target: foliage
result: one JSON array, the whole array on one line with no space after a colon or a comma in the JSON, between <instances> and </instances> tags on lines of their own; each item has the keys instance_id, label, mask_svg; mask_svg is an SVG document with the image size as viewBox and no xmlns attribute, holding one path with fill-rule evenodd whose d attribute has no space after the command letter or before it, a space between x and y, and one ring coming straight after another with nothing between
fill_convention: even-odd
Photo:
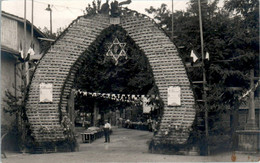
<instances>
[{"instance_id":1,"label":"foliage","mask_svg":"<svg viewBox=\"0 0 260 163\"><path fill-rule=\"evenodd\" d=\"M246 0L226 0L225 3L224 8L217 8L218 0L214 0L210 4L206 0L201 2L203 26L204 48L204 53L208 52L210 55L210 60L205 63L207 78L207 86L208 90L207 95L207 101L210 107L209 106L210 133L218 135L224 126L226 130L222 132L229 133L228 128L219 123L221 120L222 113L230 109L234 109L234 103L239 103L238 99L242 92L229 89L227 87L242 87L244 91L249 88L249 69L256 68L256 75L258 71L259 37L259 2L255 0L250 1ZM195 51L199 58L199 63L201 60L201 48L199 22L198 11L198 1L194 0L191 0L187 11L177 11L173 14L174 20L174 36L173 40L177 47L183 60L186 61L190 59L189 55L191 50ZM156 9L152 7L146 10L148 13L153 14L159 25L171 34L172 25L171 24L171 14L166 5L162 4L160 8ZM202 68L189 68L188 74L192 82L202 80ZM196 99L202 98L202 85L193 85ZM198 104L200 111L204 111L203 105ZM237 13L233 16L231 12Z\"/></svg>"},{"instance_id":2,"label":"foliage","mask_svg":"<svg viewBox=\"0 0 260 163\"><path fill-rule=\"evenodd\" d=\"M18 151L19 151L20 144L21 132L19 132L18 124L13 122L9 125L7 125L1 124L1 133L2 139L1 150L3 151L7 149ZM6 133L6 136L2 136L5 135Z\"/></svg>"},{"instance_id":3,"label":"foliage","mask_svg":"<svg viewBox=\"0 0 260 163\"><path fill-rule=\"evenodd\" d=\"M18 136L15 138L18 140L18 144L17 144L22 151L25 147L28 148L32 148L34 141L31 130L30 126L26 112L26 103L28 87L23 84L18 87L14 87L14 90L17 91L17 94L10 90L5 91L5 96L2 101L6 104L3 108L4 112L10 114L11 116L14 115L16 116L16 120L14 124L11 124L11 128L6 132L8 132L12 135ZM20 76L21 80L24 81L26 77L23 73L21 69L18 69L17 75Z\"/></svg>"},{"instance_id":4,"label":"foliage","mask_svg":"<svg viewBox=\"0 0 260 163\"><path fill-rule=\"evenodd\" d=\"M82 67L78 72L76 84L76 88L87 90L91 92L119 93L124 94L147 94L149 91L149 94L154 94L158 93L155 87L152 71L150 67L147 59L144 54L129 36L127 36L125 31L121 27L117 26L112 26L102 32L95 42L85 53L86 57L87 57ZM127 54L127 59L123 58L124 57L119 58L119 62L116 66L112 57L105 56L109 46L116 37L119 41L126 43L125 50Z\"/></svg>"},{"instance_id":5,"label":"foliage","mask_svg":"<svg viewBox=\"0 0 260 163\"><path fill-rule=\"evenodd\" d=\"M85 53L86 58L82 66L77 73L76 78L75 85L76 89L80 89L85 90L91 92L114 93L127 94L158 94L158 90L155 84L151 68L148 61L143 52L126 33L121 27L117 26L112 26L104 30L96 40ZM127 59L120 57L117 65L115 65L115 62L112 57L105 56L108 50L108 46L113 42L115 38L118 38L119 42L126 43L125 50L127 54Z\"/></svg>"},{"instance_id":6,"label":"foliage","mask_svg":"<svg viewBox=\"0 0 260 163\"><path fill-rule=\"evenodd\" d=\"M100 12L101 6L101 0L96 0L98 1L93 0L92 3L92 7L89 3L88 6L86 8L87 15L94 15Z\"/></svg>"},{"instance_id":7,"label":"foliage","mask_svg":"<svg viewBox=\"0 0 260 163\"><path fill-rule=\"evenodd\" d=\"M61 122L61 124L64 130L64 134L66 137L66 138L70 139L74 137L73 129L73 125L69 118L66 116L64 116Z\"/></svg>"},{"instance_id":8,"label":"foliage","mask_svg":"<svg viewBox=\"0 0 260 163\"><path fill-rule=\"evenodd\" d=\"M54 32L55 33L51 33L49 29L46 27L43 28L43 29L39 27L38 27L41 32L49 39L51 39L55 40L66 28L67 27L61 27L57 29L56 33ZM52 43L53 42L47 41L42 41L40 45L41 53L46 53L47 51L50 47Z\"/></svg>"}]
</instances>

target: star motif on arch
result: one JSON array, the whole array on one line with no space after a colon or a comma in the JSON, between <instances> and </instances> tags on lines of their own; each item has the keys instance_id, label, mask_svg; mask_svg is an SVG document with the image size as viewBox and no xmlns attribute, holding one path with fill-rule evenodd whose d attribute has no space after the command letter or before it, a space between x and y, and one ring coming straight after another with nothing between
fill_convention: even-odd
<instances>
[{"instance_id":1,"label":"star motif on arch","mask_svg":"<svg viewBox=\"0 0 260 163\"><path fill-rule=\"evenodd\" d=\"M126 58L127 60L127 56L126 53L124 49L126 45L126 43L123 43L119 42L118 38L115 38L112 43L108 44L108 53L107 51L106 56L110 56L113 57L114 61L115 59L115 65L119 64L118 63L118 60L121 56Z\"/></svg>"}]
</instances>

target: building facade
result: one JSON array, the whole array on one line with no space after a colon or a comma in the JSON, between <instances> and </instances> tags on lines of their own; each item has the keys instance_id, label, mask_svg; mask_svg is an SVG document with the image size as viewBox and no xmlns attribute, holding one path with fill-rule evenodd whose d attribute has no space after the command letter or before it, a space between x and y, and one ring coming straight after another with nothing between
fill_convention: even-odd
<instances>
[{"instance_id":1,"label":"building facade","mask_svg":"<svg viewBox=\"0 0 260 163\"><path fill-rule=\"evenodd\" d=\"M4 109L9 109L9 106L6 101L8 98L6 92L10 92L15 97L21 96L21 86L23 83L21 74L22 72L22 66L25 60L22 54L22 51L28 52L29 49L32 43L33 45L33 49L35 53L34 56L31 56L31 59L40 58L41 54L40 55L41 50L40 46L41 42L40 38L45 38L45 36L40 30L35 27L33 29L33 40L31 40L31 30L32 26L30 22L26 21L26 40L25 48L23 48L24 40L24 19L14 15L2 11L1 20L1 122L2 128L10 128L16 119L15 115L10 116L10 114L5 112ZM32 69L26 71L29 73Z\"/></svg>"}]
</instances>

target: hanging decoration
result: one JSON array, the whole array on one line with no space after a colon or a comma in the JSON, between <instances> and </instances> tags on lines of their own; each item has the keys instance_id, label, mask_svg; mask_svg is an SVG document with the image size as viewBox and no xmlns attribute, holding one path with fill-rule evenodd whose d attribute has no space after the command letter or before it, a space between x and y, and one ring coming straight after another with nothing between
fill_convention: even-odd
<instances>
[{"instance_id":1,"label":"hanging decoration","mask_svg":"<svg viewBox=\"0 0 260 163\"><path fill-rule=\"evenodd\" d=\"M159 99L159 96L153 95L144 95L126 94L120 94L102 93L90 92L78 90L79 91L75 91L75 94L79 93L84 95L85 96L92 97L96 97L108 99L116 101L126 102L128 103L132 103L138 105L146 106L146 111L145 109L144 113L147 113L151 111L151 107L152 107L150 103L152 99Z\"/></svg>"},{"instance_id":2,"label":"hanging decoration","mask_svg":"<svg viewBox=\"0 0 260 163\"><path fill-rule=\"evenodd\" d=\"M190 57L191 57L193 58L193 62L196 62L198 59L197 55L195 54L193 50L192 49Z\"/></svg>"},{"instance_id":3,"label":"hanging decoration","mask_svg":"<svg viewBox=\"0 0 260 163\"><path fill-rule=\"evenodd\" d=\"M211 60L210 59L209 52L206 52L206 54L205 59Z\"/></svg>"},{"instance_id":4,"label":"hanging decoration","mask_svg":"<svg viewBox=\"0 0 260 163\"><path fill-rule=\"evenodd\" d=\"M112 44L111 42L108 46L108 53L107 51L106 56L110 56L113 57L114 61L115 59L115 65L119 64L118 63L118 60L121 56L126 58L127 60L127 56L126 53L124 49L126 45L126 43L120 43L118 39L119 38L115 38Z\"/></svg>"}]
</instances>

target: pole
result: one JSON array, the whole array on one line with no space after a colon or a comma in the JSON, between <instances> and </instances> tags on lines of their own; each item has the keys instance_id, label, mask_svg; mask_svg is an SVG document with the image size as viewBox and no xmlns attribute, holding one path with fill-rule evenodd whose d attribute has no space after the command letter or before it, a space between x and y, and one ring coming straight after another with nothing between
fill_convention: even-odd
<instances>
[{"instance_id":1,"label":"pole","mask_svg":"<svg viewBox=\"0 0 260 163\"><path fill-rule=\"evenodd\" d=\"M23 50L23 54L24 60L27 56L27 38L26 29L27 31L26 23L27 19L26 18L26 0L24 0L24 37ZM28 62L24 62L24 72L23 70L24 74L23 72L24 78L24 87L26 87L29 80L28 79L29 76L28 71Z\"/></svg>"},{"instance_id":2,"label":"pole","mask_svg":"<svg viewBox=\"0 0 260 163\"><path fill-rule=\"evenodd\" d=\"M173 24L174 19L173 14L174 13L173 9L174 11L174 6L173 1L175 0L172 0L172 41L173 39L174 25L173 27L174 23Z\"/></svg>"},{"instance_id":3,"label":"pole","mask_svg":"<svg viewBox=\"0 0 260 163\"><path fill-rule=\"evenodd\" d=\"M23 50L23 55L25 59L26 57L26 0L24 0L24 35Z\"/></svg>"},{"instance_id":4,"label":"pole","mask_svg":"<svg viewBox=\"0 0 260 163\"><path fill-rule=\"evenodd\" d=\"M50 11L50 34L52 34L52 10L50 6L50 4L48 4L48 7L44 10L49 11Z\"/></svg>"},{"instance_id":5,"label":"pole","mask_svg":"<svg viewBox=\"0 0 260 163\"><path fill-rule=\"evenodd\" d=\"M26 36L26 0L24 0L24 33L23 40L24 38L23 47L23 54L24 60L27 56L26 55L26 41L27 43ZM24 152L25 134L25 129L23 123L23 111L20 112L21 120L21 127L20 127L22 134L22 152ZM27 77L26 74L26 62L24 62L23 65L22 73L23 87L24 87L23 98L25 98L26 92L25 90ZM25 102L23 99L23 103Z\"/></svg>"},{"instance_id":6,"label":"pole","mask_svg":"<svg viewBox=\"0 0 260 163\"><path fill-rule=\"evenodd\" d=\"M50 8L50 34L52 34L52 10Z\"/></svg>"},{"instance_id":7,"label":"pole","mask_svg":"<svg viewBox=\"0 0 260 163\"><path fill-rule=\"evenodd\" d=\"M202 1L198 0L199 15L200 31L201 47L202 62L203 74L203 98L204 102L205 116L205 137L206 145L205 143L206 148L205 151L206 153L204 154L208 155L209 154L208 141L208 136L209 138L208 131L208 112L207 108L208 109L206 97L207 97L206 92L207 94L206 89L206 75L205 64L204 47L203 33L202 22L201 4L201 2Z\"/></svg>"},{"instance_id":8,"label":"pole","mask_svg":"<svg viewBox=\"0 0 260 163\"><path fill-rule=\"evenodd\" d=\"M33 31L34 29L33 24L34 10L34 0L32 0L32 12L31 25L31 42L33 42Z\"/></svg>"},{"instance_id":9,"label":"pole","mask_svg":"<svg viewBox=\"0 0 260 163\"><path fill-rule=\"evenodd\" d=\"M246 129L252 130L253 129L258 129L256 128L255 117L255 109L254 94L254 90L252 90L250 93L249 98L250 96L249 101L250 99L249 104L250 104L249 107L248 116L248 120L246 125ZM250 72L250 88L254 89L252 88L254 88L254 69L251 69Z\"/></svg>"}]
</instances>

